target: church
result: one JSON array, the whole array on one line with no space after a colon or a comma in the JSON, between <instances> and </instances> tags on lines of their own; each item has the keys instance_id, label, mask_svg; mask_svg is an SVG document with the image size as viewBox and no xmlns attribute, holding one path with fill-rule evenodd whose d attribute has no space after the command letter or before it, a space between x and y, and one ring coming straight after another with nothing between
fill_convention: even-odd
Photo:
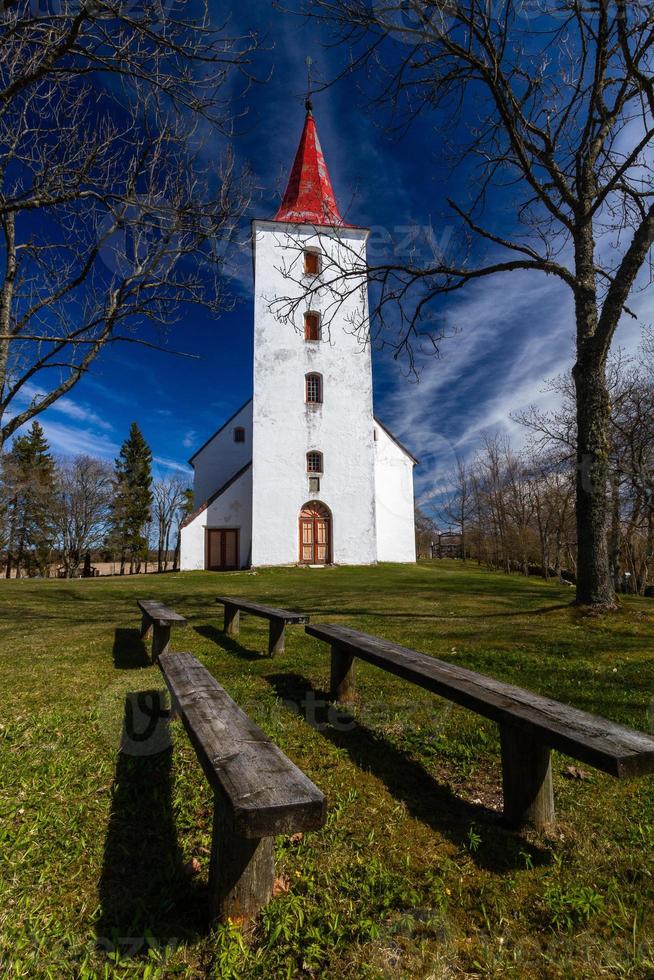
<instances>
[{"instance_id":1,"label":"church","mask_svg":"<svg viewBox=\"0 0 654 980\"><path fill-rule=\"evenodd\" d=\"M415 562L413 468L417 460L374 414L371 351L352 328L353 320L368 322L367 278L356 271L365 267L367 229L347 224L339 213L309 102L301 139L281 206L273 219L252 221L254 284L254 341L253 396L196 451L189 461L194 471L195 510L181 526L180 561L181 569L225 570L277 565L362 565L380 562ZM283 317L277 312L293 284L301 287L300 297ZM330 270L339 269L338 285ZM343 291L334 303L334 289Z\"/></svg>"}]
</instances>

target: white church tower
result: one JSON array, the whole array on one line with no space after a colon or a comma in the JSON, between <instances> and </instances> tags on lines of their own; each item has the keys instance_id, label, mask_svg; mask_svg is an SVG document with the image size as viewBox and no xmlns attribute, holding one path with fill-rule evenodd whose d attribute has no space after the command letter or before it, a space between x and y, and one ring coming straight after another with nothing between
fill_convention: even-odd
<instances>
[{"instance_id":1,"label":"white church tower","mask_svg":"<svg viewBox=\"0 0 654 980\"><path fill-rule=\"evenodd\" d=\"M356 272L364 267L368 230L346 224L338 210L309 102L304 128L282 204L273 220L253 221L254 283L254 354L253 397L192 456L196 510L181 529L181 567L218 569L276 565L370 564L379 561L415 562L413 467L416 460L373 415L371 351L352 324L366 324L368 312L367 281Z\"/></svg>"}]
</instances>

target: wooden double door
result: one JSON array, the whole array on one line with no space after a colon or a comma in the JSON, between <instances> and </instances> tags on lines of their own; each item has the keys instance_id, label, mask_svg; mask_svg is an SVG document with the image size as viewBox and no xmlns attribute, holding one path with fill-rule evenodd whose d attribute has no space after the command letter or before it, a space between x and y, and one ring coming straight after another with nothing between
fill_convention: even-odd
<instances>
[{"instance_id":1,"label":"wooden double door","mask_svg":"<svg viewBox=\"0 0 654 980\"><path fill-rule=\"evenodd\" d=\"M206 529L206 554L205 567L209 570L233 570L239 568L239 529Z\"/></svg>"},{"instance_id":2,"label":"wooden double door","mask_svg":"<svg viewBox=\"0 0 654 980\"><path fill-rule=\"evenodd\" d=\"M299 532L300 542L300 563L305 564L328 564L331 560L331 517L326 507L318 502L314 502L306 505L301 511Z\"/></svg>"}]
</instances>

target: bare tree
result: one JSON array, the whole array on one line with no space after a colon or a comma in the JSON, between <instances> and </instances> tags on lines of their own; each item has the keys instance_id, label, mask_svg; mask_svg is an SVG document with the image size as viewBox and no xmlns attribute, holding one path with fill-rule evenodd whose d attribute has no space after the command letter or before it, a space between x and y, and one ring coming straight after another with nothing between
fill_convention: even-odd
<instances>
[{"instance_id":1,"label":"bare tree","mask_svg":"<svg viewBox=\"0 0 654 980\"><path fill-rule=\"evenodd\" d=\"M248 177L238 172L227 147L234 115L229 98L235 71L248 81L248 58L255 41L230 35L225 25L212 26L208 0L196 4L197 18L188 12L189 5L151 0L60 0L54 5L5 0L0 6L0 445L6 438L72 388L107 344L121 341L160 346L167 343L167 331L189 304L202 304L218 312L226 303L226 247L248 200ZM210 138L224 147L216 166L216 149L205 145Z\"/></svg>"},{"instance_id":2,"label":"bare tree","mask_svg":"<svg viewBox=\"0 0 654 980\"><path fill-rule=\"evenodd\" d=\"M467 559L468 549L468 535L470 522L474 512L471 474L469 465L463 457L457 455L454 472L449 475L449 490L441 496L437 510L440 517L448 524L456 528L460 536L461 546L461 556L465 564Z\"/></svg>"},{"instance_id":3,"label":"bare tree","mask_svg":"<svg viewBox=\"0 0 654 980\"><path fill-rule=\"evenodd\" d=\"M157 531L157 568L158 572L166 571L168 567L171 535L175 521L179 519L182 510L186 503L188 490L186 483L178 478L170 477L155 481L153 488L153 516Z\"/></svg>"},{"instance_id":4,"label":"bare tree","mask_svg":"<svg viewBox=\"0 0 654 980\"><path fill-rule=\"evenodd\" d=\"M66 577L73 578L87 553L100 546L104 539L109 522L113 472L111 466L104 462L85 455L80 455L71 460L58 461L56 472L56 489L53 510L56 539Z\"/></svg>"},{"instance_id":5,"label":"bare tree","mask_svg":"<svg viewBox=\"0 0 654 980\"><path fill-rule=\"evenodd\" d=\"M646 264L654 238L654 191L651 150L654 133L654 15L651 4L621 0L542 0L526 5L516 0L489 3L485 0L306 0L307 13L325 20L350 47L348 71L368 68L378 105L389 104L401 127L430 112L447 128L444 136L456 163L466 164L468 196L447 202L461 231L458 246L428 262L389 262L373 268L333 269L333 275L356 279L367 272L374 286L373 321L400 321L395 350L409 356L428 339L436 345L441 335L431 328L441 299L486 278L525 270L555 277L573 292L576 323L576 362L573 372L576 400L576 515L578 546L578 602L609 608L616 602L607 553L607 506L610 402L606 379L606 363L613 335ZM494 226L486 205L493 190L505 195L508 186L516 225L508 234Z\"/></svg>"}]
</instances>

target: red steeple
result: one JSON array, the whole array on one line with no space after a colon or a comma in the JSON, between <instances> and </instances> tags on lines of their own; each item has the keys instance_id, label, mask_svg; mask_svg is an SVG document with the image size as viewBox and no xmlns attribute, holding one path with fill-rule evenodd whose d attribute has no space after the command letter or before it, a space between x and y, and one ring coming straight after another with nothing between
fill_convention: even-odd
<instances>
[{"instance_id":1,"label":"red steeple","mask_svg":"<svg viewBox=\"0 0 654 980\"><path fill-rule=\"evenodd\" d=\"M339 212L318 136L310 102L307 100L307 112L304 127L289 180L282 203L274 219L275 221L319 225L345 225Z\"/></svg>"}]
</instances>

